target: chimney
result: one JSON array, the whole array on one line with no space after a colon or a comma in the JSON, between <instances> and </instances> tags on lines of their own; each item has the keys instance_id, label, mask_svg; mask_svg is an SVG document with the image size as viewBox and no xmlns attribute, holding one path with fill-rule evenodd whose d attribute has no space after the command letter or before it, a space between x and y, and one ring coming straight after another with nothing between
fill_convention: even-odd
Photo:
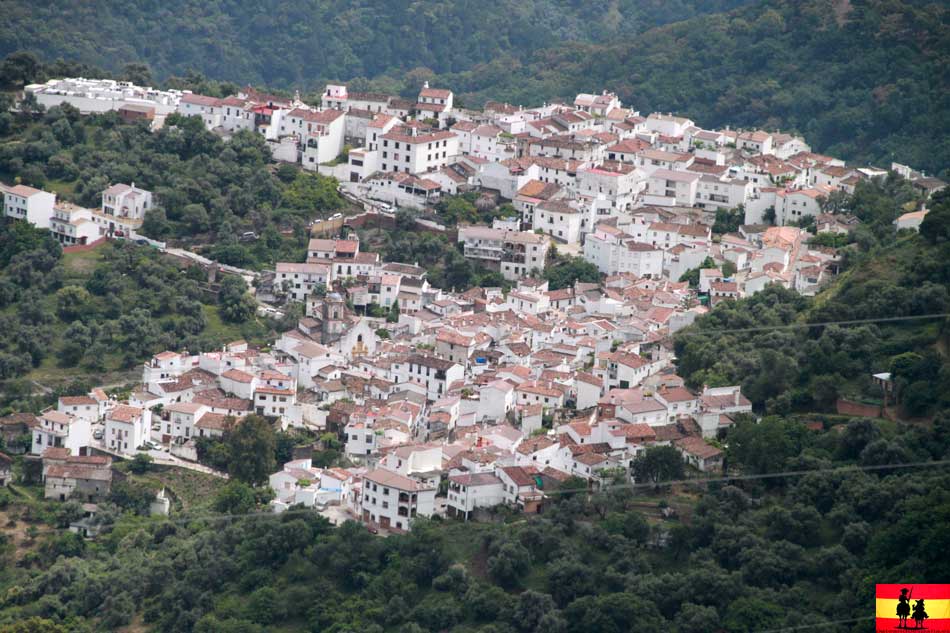
<instances>
[{"instance_id":1,"label":"chimney","mask_svg":"<svg viewBox=\"0 0 950 633\"><path fill-rule=\"evenodd\" d=\"M429 82L427 81L425 81L423 87L424 89L428 89L429 87Z\"/></svg>"},{"instance_id":2,"label":"chimney","mask_svg":"<svg viewBox=\"0 0 950 633\"><path fill-rule=\"evenodd\" d=\"M740 387L737 386L734 392L734 403L737 407L740 403Z\"/></svg>"}]
</instances>

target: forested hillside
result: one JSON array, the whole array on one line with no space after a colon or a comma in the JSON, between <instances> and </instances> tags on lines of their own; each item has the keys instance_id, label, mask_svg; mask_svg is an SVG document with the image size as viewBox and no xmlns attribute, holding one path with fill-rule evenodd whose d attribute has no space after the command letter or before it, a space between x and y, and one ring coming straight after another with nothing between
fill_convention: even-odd
<instances>
[{"instance_id":1,"label":"forested hillside","mask_svg":"<svg viewBox=\"0 0 950 633\"><path fill-rule=\"evenodd\" d=\"M892 159L945 176L950 163L950 28L946 3L891 0L765 0L728 14L707 15L653 30L619 44L561 46L538 53L530 63L521 66L510 60L501 60L441 79L471 101L486 97L522 102L606 86L641 111L672 111L692 116L702 126L762 126L802 132L815 149L852 160L876 162L887 167Z\"/></svg>"},{"instance_id":2,"label":"forested hillside","mask_svg":"<svg viewBox=\"0 0 950 633\"><path fill-rule=\"evenodd\" d=\"M801 132L817 150L886 166L894 159L945 177L950 160L950 36L946 3L926 0L800 0L638 2L633 0L598 3L557 0L466 2L341 2L261 2L176 0L172 2L31 2L14 0L4 3L4 19L0 25L0 56L18 50L32 50L48 61L60 57L118 71L128 62L145 62L158 79L195 70L213 78L285 88L320 89L326 80L346 80L358 87L414 94L426 78L453 88L464 104L476 105L488 98L529 104L607 87L640 111L674 111L692 116L702 126L763 126Z\"/></svg>"},{"instance_id":3,"label":"forested hillside","mask_svg":"<svg viewBox=\"0 0 950 633\"><path fill-rule=\"evenodd\" d=\"M616 0L600 3L572 0L484 0L477 2L446 2L439 0L318 0L288 1L196 0L79 1L73 2L11 0L3 3L4 17L0 29L0 57L15 50L32 50L49 59L59 57L89 63L114 71L127 62L146 61L160 78L194 69L216 78L282 87L315 86L320 80L371 77L425 67L437 72L457 72L508 54L519 59L559 41L602 41L634 35L656 25L738 6L744 0Z\"/></svg>"},{"instance_id":4,"label":"forested hillside","mask_svg":"<svg viewBox=\"0 0 950 633\"><path fill-rule=\"evenodd\" d=\"M833 410L838 396L881 402L881 388L870 379L873 373L892 372L896 387L891 403L899 402L907 416L923 416L950 405L950 362L946 353L950 327L950 292L950 196L945 191L935 195L921 232L894 237L890 221L901 211L898 202L910 187L894 176L883 182L863 183L844 204L867 224L852 236L858 240L846 250L847 272L814 299L774 286L747 299L717 306L710 314L676 336L678 370L693 386L741 383L744 392L754 404L776 414L794 411ZM875 322L844 325L835 323L869 319ZM807 327L819 323L832 325Z\"/></svg>"}]
</instances>

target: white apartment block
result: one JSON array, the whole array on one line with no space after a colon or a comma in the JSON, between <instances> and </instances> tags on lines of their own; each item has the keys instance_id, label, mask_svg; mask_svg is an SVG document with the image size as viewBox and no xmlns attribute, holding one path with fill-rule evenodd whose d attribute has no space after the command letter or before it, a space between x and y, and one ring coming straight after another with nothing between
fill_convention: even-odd
<instances>
[{"instance_id":1,"label":"white apartment block","mask_svg":"<svg viewBox=\"0 0 950 633\"><path fill-rule=\"evenodd\" d=\"M384 469L377 469L364 475L361 500L361 516L364 523L378 526L383 529L405 531L410 531L412 520L418 516L427 517L435 513L435 503L436 487L420 483L415 480Z\"/></svg>"},{"instance_id":2,"label":"white apartment block","mask_svg":"<svg viewBox=\"0 0 950 633\"><path fill-rule=\"evenodd\" d=\"M480 226L459 227L457 240L464 245L464 257L478 260L498 269L506 279L514 281L532 274L532 271L543 271L550 246L550 238L530 232L511 231Z\"/></svg>"},{"instance_id":3,"label":"white apartment block","mask_svg":"<svg viewBox=\"0 0 950 633\"><path fill-rule=\"evenodd\" d=\"M596 231L586 236L584 247L584 258L596 266L600 272L606 275L629 273L642 277L658 278L662 276L664 253L661 248L638 241L634 238L625 234L615 235L600 231Z\"/></svg>"},{"instance_id":4,"label":"white apartment block","mask_svg":"<svg viewBox=\"0 0 950 633\"><path fill-rule=\"evenodd\" d=\"M395 128L380 136L379 163L381 171L386 172L392 171L413 174L419 174L440 169L454 162L459 152L458 138L451 131L420 131L416 126L407 128Z\"/></svg>"}]
</instances>

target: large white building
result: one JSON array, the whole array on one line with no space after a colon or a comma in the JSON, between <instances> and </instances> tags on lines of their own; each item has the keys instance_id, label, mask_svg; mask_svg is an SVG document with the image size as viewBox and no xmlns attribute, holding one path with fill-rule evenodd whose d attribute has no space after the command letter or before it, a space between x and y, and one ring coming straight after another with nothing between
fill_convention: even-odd
<instances>
[{"instance_id":1,"label":"large white building","mask_svg":"<svg viewBox=\"0 0 950 633\"><path fill-rule=\"evenodd\" d=\"M128 82L105 79L66 78L62 79L52 79L43 84L32 84L25 87L25 93L34 95L39 103L47 108L67 103L75 107L83 114L107 112L113 110L118 110L124 106L145 106L153 108L158 115L166 115L176 111L183 92L176 90L163 91L147 87L141 87Z\"/></svg>"},{"instance_id":2,"label":"large white building","mask_svg":"<svg viewBox=\"0 0 950 633\"><path fill-rule=\"evenodd\" d=\"M606 275L629 273L642 277L658 278L662 276L664 255L663 250L656 246L637 241L634 237L627 235L612 227L603 227L586 236L584 247L584 258L596 266L600 272Z\"/></svg>"},{"instance_id":3,"label":"large white building","mask_svg":"<svg viewBox=\"0 0 950 633\"><path fill-rule=\"evenodd\" d=\"M377 469L364 475L362 487L361 506L361 515L363 522L391 530L410 531L412 520L419 516L426 517L434 515L436 487L421 483L411 478L383 469Z\"/></svg>"},{"instance_id":4,"label":"large white building","mask_svg":"<svg viewBox=\"0 0 950 633\"><path fill-rule=\"evenodd\" d=\"M53 216L56 199L55 194L24 185L8 186L0 184L0 191L3 195L4 216L15 219L24 220L39 228L50 228L50 221Z\"/></svg>"},{"instance_id":5,"label":"large white building","mask_svg":"<svg viewBox=\"0 0 950 633\"><path fill-rule=\"evenodd\" d=\"M393 128L379 137L379 148L380 154L378 160L381 171L386 172L394 171L417 174L438 170L454 162L459 152L458 137L450 131L421 131L416 127Z\"/></svg>"}]
</instances>

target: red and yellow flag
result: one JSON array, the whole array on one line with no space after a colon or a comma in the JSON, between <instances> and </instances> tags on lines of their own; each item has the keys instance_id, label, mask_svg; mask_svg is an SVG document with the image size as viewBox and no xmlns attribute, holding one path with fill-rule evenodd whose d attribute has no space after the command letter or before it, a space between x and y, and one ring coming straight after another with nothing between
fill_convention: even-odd
<instances>
[{"instance_id":1,"label":"red and yellow flag","mask_svg":"<svg viewBox=\"0 0 950 633\"><path fill-rule=\"evenodd\" d=\"M876 584L876 633L902 633L912 631L950 632L950 584L919 584L908 583L904 584ZM900 598L904 589L906 589L907 618L905 626L901 626L899 615ZM922 607L927 616L919 622L915 617L921 615L918 600L923 600Z\"/></svg>"}]
</instances>

